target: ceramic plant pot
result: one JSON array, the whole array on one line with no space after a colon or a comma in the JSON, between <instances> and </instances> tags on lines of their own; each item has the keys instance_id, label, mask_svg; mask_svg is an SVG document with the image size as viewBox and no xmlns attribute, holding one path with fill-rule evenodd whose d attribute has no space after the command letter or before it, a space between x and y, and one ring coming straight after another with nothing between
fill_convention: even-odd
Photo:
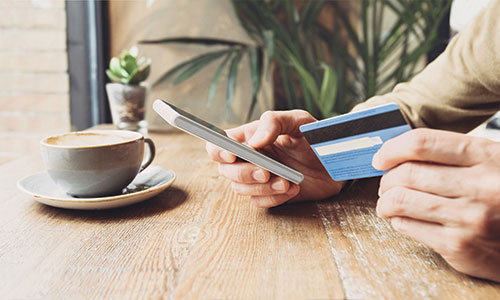
<instances>
[{"instance_id":1,"label":"ceramic plant pot","mask_svg":"<svg viewBox=\"0 0 500 300\"><path fill-rule=\"evenodd\" d=\"M145 119L145 105L150 89L150 85L146 82L142 82L138 85L127 85L119 83L111 83L105 84L111 111L113 123L116 128L129 130L138 131L144 134L147 133L147 122Z\"/></svg>"}]
</instances>

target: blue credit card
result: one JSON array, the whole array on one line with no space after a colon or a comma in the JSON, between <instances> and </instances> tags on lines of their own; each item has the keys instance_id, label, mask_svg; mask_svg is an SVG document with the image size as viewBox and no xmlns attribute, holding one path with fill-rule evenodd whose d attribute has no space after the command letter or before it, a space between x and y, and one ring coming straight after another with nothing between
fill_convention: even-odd
<instances>
[{"instance_id":1,"label":"blue credit card","mask_svg":"<svg viewBox=\"0 0 500 300\"><path fill-rule=\"evenodd\" d=\"M398 106L394 102L360 111L334 117L300 126L300 130L323 165L333 179L339 181L371 177L382 175L386 172L373 169L372 162L373 155L379 150L383 143L411 129L405 120Z\"/></svg>"}]
</instances>

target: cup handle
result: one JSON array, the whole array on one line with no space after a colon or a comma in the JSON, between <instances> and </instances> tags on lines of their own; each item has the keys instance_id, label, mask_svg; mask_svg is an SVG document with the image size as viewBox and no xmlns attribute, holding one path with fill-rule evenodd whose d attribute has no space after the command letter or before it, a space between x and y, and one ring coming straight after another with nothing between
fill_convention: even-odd
<instances>
[{"instance_id":1,"label":"cup handle","mask_svg":"<svg viewBox=\"0 0 500 300\"><path fill-rule=\"evenodd\" d=\"M141 172L151 164L155 156L155 146L153 142L150 138L145 138L144 141L148 146L149 148L148 156L143 162L139 171L140 172Z\"/></svg>"}]
</instances>

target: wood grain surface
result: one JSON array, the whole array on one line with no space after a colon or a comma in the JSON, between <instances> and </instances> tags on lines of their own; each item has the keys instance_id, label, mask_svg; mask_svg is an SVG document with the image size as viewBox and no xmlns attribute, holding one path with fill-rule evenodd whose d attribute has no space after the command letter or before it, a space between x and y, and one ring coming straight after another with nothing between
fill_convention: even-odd
<instances>
[{"instance_id":1,"label":"wood grain surface","mask_svg":"<svg viewBox=\"0 0 500 300\"><path fill-rule=\"evenodd\" d=\"M253 207L247 198L232 194L228 181L218 177L216 165L208 159L201 141L181 133L151 134L157 146L157 156L153 164L176 171L177 180L171 187L154 198L132 206L102 211L79 211L54 208L39 204L15 188L16 180L44 169L38 153L0 166L0 299L313 299L500 299L500 285L456 273L433 251L395 232L387 221L377 218L375 213L377 179L360 181L339 196L325 201L288 205L266 210Z\"/></svg>"}]
</instances>

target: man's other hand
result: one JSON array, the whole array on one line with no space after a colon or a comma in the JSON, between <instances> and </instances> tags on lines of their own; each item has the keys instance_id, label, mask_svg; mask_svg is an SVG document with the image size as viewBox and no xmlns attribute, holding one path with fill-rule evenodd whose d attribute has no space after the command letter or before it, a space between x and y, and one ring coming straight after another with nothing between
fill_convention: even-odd
<instances>
[{"instance_id":1,"label":"man's other hand","mask_svg":"<svg viewBox=\"0 0 500 300\"><path fill-rule=\"evenodd\" d=\"M389 170L381 179L377 209L377 214L382 217L391 219L391 223L396 230L429 246L439 253L456 270L473 276L500 281L500 143L456 133L427 129L416 129L403 134L385 143L374 157L373 166L380 170Z\"/></svg>"}]
</instances>

